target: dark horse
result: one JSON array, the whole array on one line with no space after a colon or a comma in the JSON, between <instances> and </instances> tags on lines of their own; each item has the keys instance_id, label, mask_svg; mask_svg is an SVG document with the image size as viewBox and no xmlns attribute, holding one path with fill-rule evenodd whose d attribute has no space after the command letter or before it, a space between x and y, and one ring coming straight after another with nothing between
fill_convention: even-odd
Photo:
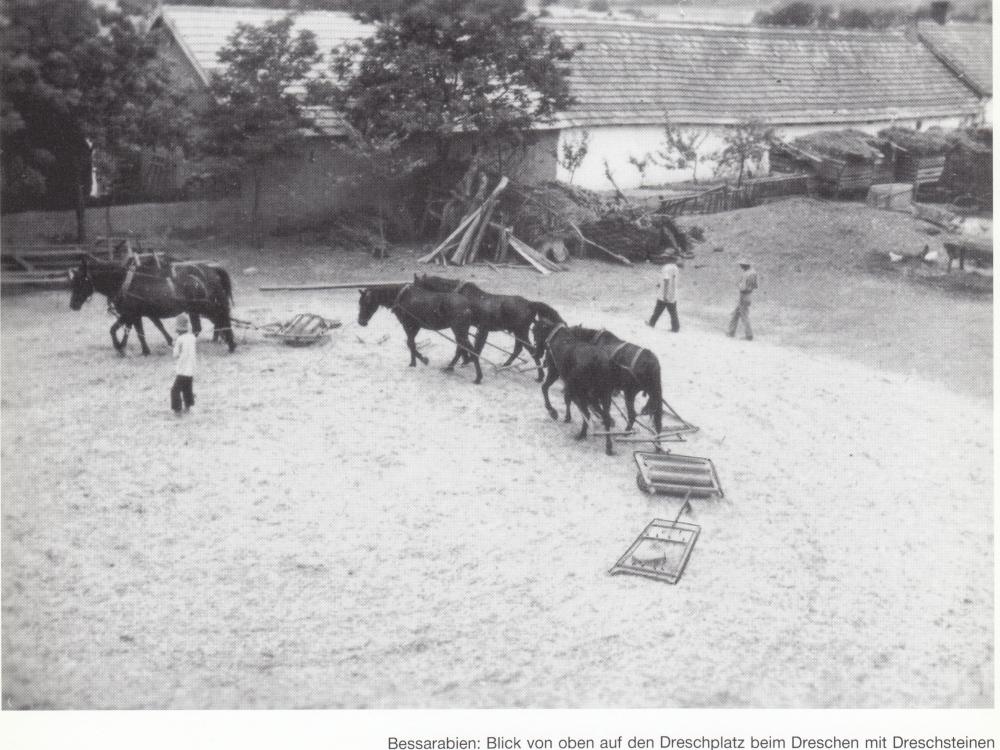
<instances>
[{"instance_id":1,"label":"dark horse","mask_svg":"<svg viewBox=\"0 0 1000 750\"><path fill-rule=\"evenodd\" d=\"M520 296L495 294L486 292L471 282L429 275L414 275L415 284L433 291L458 293L467 298L472 305L473 323L477 328L474 349L477 355L481 355L489 333L493 331L507 331L515 338L515 347L503 367L511 365L525 347L533 355L538 369L537 381L542 382L543 372L540 365L541 355L533 353L538 350L537 344L532 348L529 338L531 326L537 315L543 315L560 322L562 317L551 307L545 303L532 301Z\"/></svg>"},{"instance_id":2,"label":"dark horse","mask_svg":"<svg viewBox=\"0 0 1000 750\"><path fill-rule=\"evenodd\" d=\"M213 265L184 263L168 264L163 268L146 265L131 268L127 265L96 260L85 255L79 267L70 272L71 288L70 308L78 311L96 290L105 296L114 307L118 317L110 330L113 346L123 355L129 329L135 327L144 355L150 354L142 324L142 317L150 318L170 344L172 340L160 321L187 312L191 318L193 331L197 335L201 330L200 316L204 315L212 322L216 332L220 332L232 352L237 345L231 329L230 306L233 300L231 279L225 270ZM117 340L116 332L124 326L125 331L121 341Z\"/></svg>"},{"instance_id":3,"label":"dark horse","mask_svg":"<svg viewBox=\"0 0 1000 750\"><path fill-rule=\"evenodd\" d=\"M605 329L597 330L573 325L569 330L576 338L604 349L613 363L618 366L614 368L616 387L623 392L628 418L627 430L631 430L636 420L635 397L640 392L645 392L647 396L647 403L642 413L650 413L657 435L662 431L663 406L661 372L660 364L655 354L647 349L625 341Z\"/></svg>"},{"instance_id":4,"label":"dark horse","mask_svg":"<svg viewBox=\"0 0 1000 750\"><path fill-rule=\"evenodd\" d=\"M401 324L406 334L411 357L409 366L414 367L418 358L424 365L428 364L428 358L417 351L415 338L420 329L440 330L446 328L451 328L456 344L455 355L445 370L452 371L459 358L471 360L475 367L477 385L483 380L478 356L471 346L468 336L473 316L471 303L461 294L433 292L412 284L375 286L360 290L358 324L365 326L380 306L385 307L393 312Z\"/></svg>"},{"instance_id":5,"label":"dark horse","mask_svg":"<svg viewBox=\"0 0 1000 750\"><path fill-rule=\"evenodd\" d=\"M575 404L583 416L581 431L575 438L580 441L587 436L591 406L601 418L606 433L610 433L613 422L610 416L611 400L617 388L615 366L604 348L579 340L564 323L542 316L535 322L535 332L545 350L547 375L541 387L546 409L553 419L558 419L558 413L551 405L548 394L549 387L559 378L563 379L566 410L566 422L570 421L570 403ZM605 434L606 455L614 455L611 434Z\"/></svg>"}]
</instances>

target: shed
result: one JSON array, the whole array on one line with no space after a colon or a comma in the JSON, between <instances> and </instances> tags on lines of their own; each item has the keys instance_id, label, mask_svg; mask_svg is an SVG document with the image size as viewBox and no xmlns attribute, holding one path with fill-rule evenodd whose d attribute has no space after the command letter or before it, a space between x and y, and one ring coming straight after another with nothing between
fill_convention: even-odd
<instances>
[{"instance_id":1,"label":"shed","mask_svg":"<svg viewBox=\"0 0 1000 750\"><path fill-rule=\"evenodd\" d=\"M938 183L943 173L947 154L952 144L948 134L941 129L933 128L923 132L904 128L894 127L882 131L878 134L886 142L888 155L894 166L894 174L897 182L911 184L917 191L921 185Z\"/></svg>"},{"instance_id":2,"label":"shed","mask_svg":"<svg viewBox=\"0 0 1000 750\"><path fill-rule=\"evenodd\" d=\"M833 131L821 131L797 138L789 143L782 143L779 150L789 159L796 161L800 166L816 175L821 191L837 195L866 191L873 185L892 182L892 166L883 153L880 140L859 130L846 129Z\"/></svg>"}]
</instances>

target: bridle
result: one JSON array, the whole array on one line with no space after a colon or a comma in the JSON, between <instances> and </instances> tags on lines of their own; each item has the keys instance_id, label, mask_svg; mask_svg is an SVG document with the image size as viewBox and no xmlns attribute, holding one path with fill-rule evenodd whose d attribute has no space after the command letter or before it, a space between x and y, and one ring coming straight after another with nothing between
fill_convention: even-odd
<instances>
[{"instance_id":1,"label":"bridle","mask_svg":"<svg viewBox=\"0 0 1000 750\"><path fill-rule=\"evenodd\" d=\"M566 323L558 323L546 338L545 342L545 346L548 347L558 332L567 328Z\"/></svg>"}]
</instances>

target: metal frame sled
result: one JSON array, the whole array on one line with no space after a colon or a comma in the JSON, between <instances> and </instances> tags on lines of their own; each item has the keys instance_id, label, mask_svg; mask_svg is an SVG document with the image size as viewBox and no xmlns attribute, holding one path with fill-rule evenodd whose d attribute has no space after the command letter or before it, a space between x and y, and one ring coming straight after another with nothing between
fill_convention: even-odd
<instances>
[{"instance_id":1,"label":"metal frame sled","mask_svg":"<svg viewBox=\"0 0 1000 750\"><path fill-rule=\"evenodd\" d=\"M667 453L635 452L634 456L638 469L636 480L639 489L648 494L661 494L675 496L689 496L697 498L725 497L714 465L711 459Z\"/></svg>"},{"instance_id":2,"label":"metal frame sled","mask_svg":"<svg viewBox=\"0 0 1000 750\"><path fill-rule=\"evenodd\" d=\"M689 506L686 501L673 521L653 519L633 542L628 549L609 571L609 575L630 574L675 584L679 581L685 570L696 542L700 534L701 527L695 524L680 522L679 518Z\"/></svg>"},{"instance_id":3,"label":"metal frame sled","mask_svg":"<svg viewBox=\"0 0 1000 750\"><path fill-rule=\"evenodd\" d=\"M261 331L265 337L279 339L288 346L302 347L311 345L321 341L329 340L330 336L329 331L341 327L341 321L328 319L312 313L299 313L287 322L276 322L258 326L248 322L235 319L231 320L234 327Z\"/></svg>"},{"instance_id":4,"label":"metal frame sled","mask_svg":"<svg viewBox=\"0 0 1000 750\"><path fill-rule=\"evenodd\" d=\"M660 432L656 433L653 427L638 420L634 424L644 432L641 433L635 429L629 431L591 432L592 436L599 437L610 435L615 442L626 443L651 443L659 449L662 442L686 442L684 435L698 432L700 428L688 422L677 413L667 402L663 400L664 409L663 414L665 424L661 428ZM623 410L615 404L616 409L624 416Z\"/></svg>"}]
</instances>

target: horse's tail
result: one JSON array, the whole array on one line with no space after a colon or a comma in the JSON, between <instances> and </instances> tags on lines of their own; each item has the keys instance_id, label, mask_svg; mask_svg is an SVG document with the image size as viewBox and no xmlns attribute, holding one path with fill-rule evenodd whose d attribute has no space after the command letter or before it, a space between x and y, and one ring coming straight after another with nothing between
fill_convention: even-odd
<instances>
[{"instance_id":1,"label":"horse's tail","mask_svg":"<svg viewBox=\"0 0 1000 750\"><path fill-rule=\"evenodd\" d=\"M547 318L555 323L565 323L564 319L554 308L543 302L529 300L528 304L532 311L535 315Z\"/></svg>"},{"instance_id":2,"label":"horse's tail","mask_svg":"<svg viewBox=\"0 0 1000 750\"><path fill-rule=\"evenodd\" d=\"M231 306L235 304L231 279L229 273L223 268L220 267L216 269L223 289L224 297L228 301Z\"/></svg>"}]
</instances>

